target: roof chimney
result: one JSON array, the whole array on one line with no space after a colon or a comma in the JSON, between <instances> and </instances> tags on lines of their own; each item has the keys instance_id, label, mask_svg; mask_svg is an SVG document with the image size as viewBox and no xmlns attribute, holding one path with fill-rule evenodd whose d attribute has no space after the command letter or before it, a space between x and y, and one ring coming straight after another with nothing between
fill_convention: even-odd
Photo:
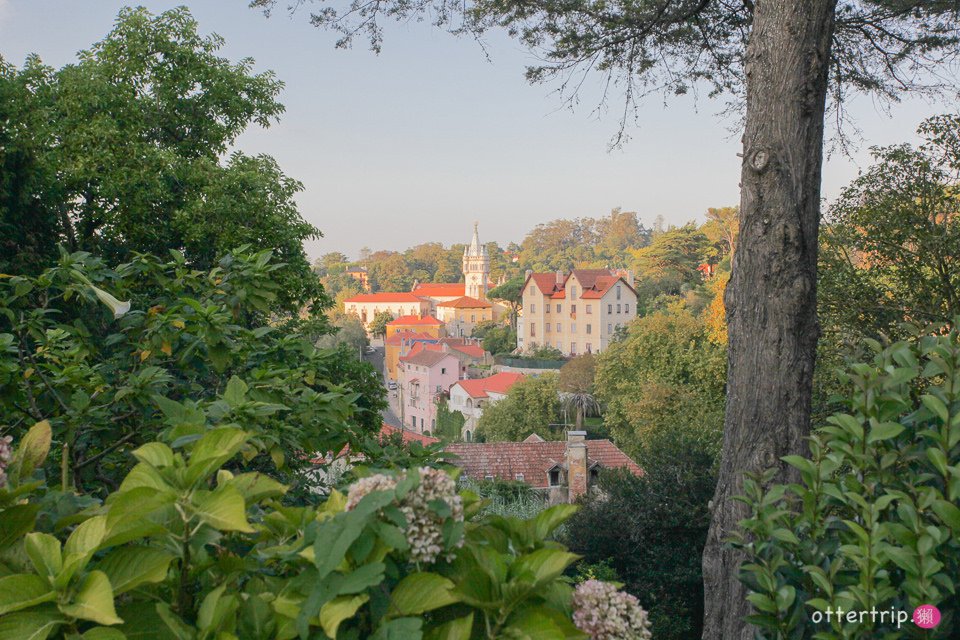
<instances>
[{"instance_id":1,"label":"roof chimney","mask_svg":"<svg viewBox=\"0 0 960 640\"><path fill-rule=\"evenodd\" d=\"M529 279L533 274L533 270L531 269L527 269L525 272L525 280Z\"/></svg>"},{"instance_id":2,"label":"roof chimney","mask_svg":"<svg viewBox=\"0 0 960 640\"><path fill-rule=\"evenodd\" d=\"M564 278L564 274L561 270L557 270L556 273L556 283L558 287L562 285L563 283Z\"/></svg>"},{"instance_id":3,"label":"roof chimney","mask_svg":"<svg viewBox=\"0 0 960 640\"><path fill-rule=\"evenodd\" d=\"M573 502L587 492L588 484L587 453L587 447L585 443L586 431L568 431L565 452L567 467L568 501Z\"/></svg>"}]
</instances>

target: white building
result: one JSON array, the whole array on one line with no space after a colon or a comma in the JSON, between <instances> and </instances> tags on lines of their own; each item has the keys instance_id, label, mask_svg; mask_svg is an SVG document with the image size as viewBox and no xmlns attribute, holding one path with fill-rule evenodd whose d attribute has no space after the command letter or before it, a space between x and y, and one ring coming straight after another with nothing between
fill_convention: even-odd
<instances>
[{"instance_id":1,"label":"white building","mask_svg":"<svg viewBox=\"0 0 960 640\"><path fill-rule=\"evenodd\" d=\"M463 380L457 382L450 387L450 395L449 408L453 411L458 411L465 417L465 423L462 430L462 440L469 442L473 440L477 425L485 407L502 399L506 396L510 388L526 376L516 373L499 373L486 378Z\"/></svg>"}]
</instances>

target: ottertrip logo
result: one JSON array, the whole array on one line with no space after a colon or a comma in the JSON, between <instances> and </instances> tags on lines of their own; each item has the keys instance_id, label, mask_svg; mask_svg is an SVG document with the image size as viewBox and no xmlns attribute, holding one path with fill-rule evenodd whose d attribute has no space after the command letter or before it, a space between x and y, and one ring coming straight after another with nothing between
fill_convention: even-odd
<instances>
[{"instance_id":1,"label":"ottertrip logo","mask_svg":"<svg viewBox=\"0 0 960 640\"><path fill-rule=\"evenodd\" d=\"M824 611L816 611L812 613L811 620L816 624L837 622L838 623L863 623L867 622L878 623L895 623L898 629L912 617L907 611L894 609L846 610L839 607L835 609L829 608ZM936 627L942 618L938 608L932 605L926 604L915 608L912 618L913 623L924 629L931 629Z\"/></svg>"}]
</instances>

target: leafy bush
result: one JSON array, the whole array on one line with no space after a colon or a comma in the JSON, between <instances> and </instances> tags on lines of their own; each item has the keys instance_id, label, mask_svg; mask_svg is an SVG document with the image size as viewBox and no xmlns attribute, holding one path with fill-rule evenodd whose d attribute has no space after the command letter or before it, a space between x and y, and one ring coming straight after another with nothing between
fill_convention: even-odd
<instances>
[{"instance_id":1,"label":"leafy bush","mask_svg":"<svg viewBox=\"0 0 960 640\"><path fill-rule=\"evenodd\" d=\"M546 510L529 521L500 517L470 520L483 504L470 492L455 493L454 480L441 471L425 468L369 476L352 485L346 496L334 491L322 506L289 507L278 502L287 487L260 473L233 473L222 468L253 441L250 434L235 426L214 427L192 437L173 436L143 445L132 453L138 462L107 499L57 521L51 531L33 530L47 490L30 476L43 462L52 437L49 423L38 423L24 436L10 466L8 485L0 489L0 567L0 638L45 638L49 635L113 639L134 635L143 638L408 638L455 639L512 637L587 638L571 622L573 588L563 573L578 557L546 539L576 508L565 504Z\"/></svg>"},{"instance_id":2,"label":"leafy bush","mask_svg":"<svg viewBox=\"0 0 960 640\"><path fill-rule=\"evenodd\" d=\"M204 272L191 268L177 251L165 262L143 254L113 270L88 253L62 254L57 264L36 277L0 276L0 426L15 433L34 421L49 420L57 446L54 457L61 459L64 485L82 491L117 487L128 465L128 451L151 440L157 433L190 433L214 426L242 423L252 438L246 456L262 451L259 467L292 472L304 464L302 452L337 451L379 429L385 391L372 366L358 361L355 353L316 349L312 344L329 328L322 319L283 318L271 312L278 286L273 277L279 266L268 251L255 253L243 248L221 259L216 268Z\"/></svg>"},{"instance_id":3,"label":"leafy bush","mask_svg":"<svg viewBox=\"0 0 960 640\"><path fill-rule=\"evenodd\" d=\"M958 608L955 579L960 575L960 371L960 333L955 329L882 348L873 341L874 362L852 366L841 378L850 389L849 412L833 415L809 440L811 457L788 456L783 459L798 471L799 483L769 485L774 473L745 478L743 499L751 511L734 543L746 554L741 578L751 591L749 598L756 612L749 618L769 638L851 638L956 637ZM921 603L939 606L944 618L933 633L877 615L838 622L836 614L827 619L826 610L913 612Z\"/></svg>"}]
</instances>

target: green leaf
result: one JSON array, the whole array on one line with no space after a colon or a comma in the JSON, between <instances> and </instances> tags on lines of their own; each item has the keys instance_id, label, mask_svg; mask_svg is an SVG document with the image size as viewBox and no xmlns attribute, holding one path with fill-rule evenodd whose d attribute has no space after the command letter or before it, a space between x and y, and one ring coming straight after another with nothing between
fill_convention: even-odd
<instances>
[{"instance_id":1,"label":"green leaf","mask_svg":"<svg viewBox=\"0 0 960 640\"><path fill-rule=\"evenodd\" d=\"M370 638L370 640L422 640L422 618L409 617L390 620L381 625Z\"/></svg>"},{"instance_id":2,"label":"green leaf","mask_svg":"<svg viewBox=\"0 0 960 640\"><path fill-rule=\"evenodd\" d=\"M127 636L119 630L114 628L106 627L93 627L81 635L82 640L127 640Z\"/></svg>"},{"instance_id":3,"label":"green leaf","mask_svg":"<svg viewBox=\"0 0 960 640\"><path fill-rule=\"evenodd\" d=\"M277 497L285 494L288 488L284 485L264 474L259 472L241 474L236 476L230 481L230 485L237 489L248 504L256 503L266 498Z\"/></svg>"},{"instance_id":4,"label":"green leaf","mask_svg":"<svg viewBox=\"0 0 960 640\"><path fill-rule=\"evenodd\" d=\"M568 622L566 624L557 616L550 615L545 609L522 609L510 619L504 636L525 640L564 640L576 638L588 638L588 636L577 630Z\"/></svg>"},{"instance_id":5,"label":"green leaf","mask_svg":"<svg viewBox=\"0 0 960 640\"><path fill-rule=\"evenodd\" d=\"M560 504L549 508L539 513L533 520L534 532L537 540L543 540L561 524L572 516L578 509L577 505L565 504Z\"/></svg>"},{"instance_id":6,"label":"green leaf","mask_svg":"<svg viewBox=\"0 0 960 640\"><path fill-rule=\"evenodd\" d=\"M162 549L151 547L140 547L124 546L113 551L97 564L98 569L104 572L109 579L115 595L124 593L142 584L162 582L166 578L169 565L174 556Z\"/></svg>"},{"instance_id":7,"label":"green leaf","mask_svg":"<svg viewBox=\"0 0 960 640\"><path fill-rule=\"evenodd\" d=\"M239 606L239 601L235 595L224 595L227 585L222 585L216 589L212 591L204 598L197 615L197 625L203 632L210 633L221 630L225 622L233 616Z\"/></svg>"},{"instance_id":8,"label":"green leaf","mask_svg":"<svg viewBox=\"0 0 960 640\"><path fill-rule=\"evenodd\" d=\"M18 504L0 511L0 550L10 547L33 529L40 505L34 504Z\"/></svg>"},{"instance_id":9,"label":"green leaf","mask_svg":"<svg viewBox=\"0 0 960 640\"><path fill-rule=\"evenodd\" d=\"M16 574L0 578L0 615L6 614L56 599L56 592L52 590L48 582L39 576L31 574Z\"/></svg>"},{"instance_id":10,"label":"green leaf","mask_svg":"<svg viewBox=\"0 0 960 640\"><path fill-rule=\"evenodd\" d=\"M130 471L122 482L119 491L124 492L143 487L149 488L155 491L169 493L173 491L173 487L163 478L157 470L148 464L138 463Z\"/></svg>"},{"instance_id":11,"label":"green leaf","mask_svg":"<svg viewBox=\"0 0 960 640\"><path fill-rule=\"evenodd\" d=\"M62 565L61 546L59 540L49 534L33 532L26 535L24 542L24 549L38 574L52 579L62 571Z\"/></svg>"},{"instance_id":12,"label":"green leaf","mask_svg":"<svg viewBox=\"0 0 960 640\"><path fill-rule=\"evenodd\" d=\"M528 573L532 575L535 582L540 583L551 580L559 576L572 564L581 557L563 550L546 548L538 550L520 557L510 565L510 576L520 576Z\"/></svg>"},{"instance_id":13,"label":"green leaf","mask_svg":"<svg viewBox=\"0 0 960 640\"><path fill-rule=\"evenodd\" d=\"M339 627L342 622L354 616L359 608L369 600L368 594L357 594L359 595L340 596L324 604L321 609L319 616L320 624L325 634L330 638L335 638Z\"/></svg>"},{"instance_id":14,"label":"green leaf","mask_svg":"<svg viewBox=\"0 0 960 640\"><path fill-rule=\"evenodd\" d=\"M813 474L815 471L815 467L812 461L799 455L790 455L781 457L781 460L802 472Z\"/></svg>"},{"instance_id":15,"label":"green leaf","mask_svg":"<svg viewBox=\"0 0 960 640\"><path fill-rule=\"evenodd\" d=\"M417 615L460 601L453 591L455 585L451 580L438 574L427 572L419 572L408 575L398 583L391 593L391 614L399 616Z\"/></svg>"},{"instance_id":16,"label":"green leaf","mask_svg":"<svg viewBox=\"0 0 960 640\"><path fill-rule=\"evenodd\" d=\"M89 573L81 584L72 604L61 606L61 610L65 615L98 623L104 625L119 624L123 622L117 615L114 607L113 592L108 578L102 571L94 570Z\"/></svg>"},{"instance_id":17,"label":"green leaf","mask_svg":"<svg viewBox=\"0 0 960 640\"><path fill-rule=\"evenodd\" d=\"M893 422L884 422L878 424L870 429L870 432L867 438L867 443L872 443L893 438L899 435L904 431L905 427L899 423Z\"/></svg>"},{"instance_id":18,"label":"green leaf","mask_svg":"<svg viewBox=\"0 0 960 640\"><path fill-rule=\"evenodd\" d=\"M234 375L229 380L224 391L223 398L231 408L235 408L244 402L248 386L242 379Z\"/></svg>"},{"instance_id":19,"label":"green leaf","mask_svg":"<svg viewBox=\"0 0 960 640\"><path fill-rule=\"evenodd\" d=\"M473 624L473 612L467 616L455 619L445 623L427 632L424 637L424 640L470 640Z\"/></svg>"},{"instance_id":20,"label":"green leaf","mask_svg":"<svg viewBox=\"0 0 960 640\"><path fill-rule=\"evenodd\" d=\"M262 597L255 595L248 595L239 609L239 614L237 634L240 638L275 638L274 633L276 626L274 619L274 614L270 606Z\"/></svg>"},{"instance_id":21,"label":"green leaf","mask_svg":"<svg viewBox=\"0 0 960 640\"><path fill-rule=\"evenodd\" d=\"M44 640L61 625L68 621L58 613L55 607L49 606L34 610L17 612L0 617L0 638L14 640Z\"/></svg>"},{"instance_id":22,"label":"green leaf","mask_svg":"<svg viewBox=\"0 0 960 640\"><path fill-rule=\"evenodd\" d=\"M955 533L960 532L960 508L945 500L939 499L932 504L933 510L947 526L949 526Z\"/></svg>"},{"instance_id":23,"label":"green leaf","mask_svg":"<svg viewBox=\"0 0 960 640\"><path fill-rule=\"evenodd\" d=\"M948 408L941 399L933 395L926 394L921 397L921 401L923 405L940 419L941 423L945 424L948 422L949 414Z\"/></svg>"},{"instance_id":24,"label":"green leaf","mask_svg":"<svg viewBox=\"0 0 960 640\"><path fill-rule=\"evenodd\" d=\"M203 435L196 443L192 450L186 476L186 484L192 485L205 479L227 461L239 452L248 439L250 435L240 429L229 427L225 427L212 430Z\"/></svg>"},{"instance_id":25,"label":"green leaf","mask_svg":"<svg viewBox=\"0 0 960 640\"><path fill-rule=\"evenodd\" d=\"M158 469L174 465L174 455L172 450L166 444L159 442L150 442L140 447L133 452L133 456L139 461L150 465Z\"/></svg>"},{"instance_id":26,"label":"green leaf","mask_svg":"<svg viewBox=\"0 0 960 640\"><path fill-rule=\"evenodd\" d=\"M948 465L946 456L942 450L935 447L931 447L926 450L927 457L931 462L940 474L945 475L947 474L947 467Z\"/></svg>"},{"instance_id":27,"label":"green leaf","mask_svg":"<svg viewBox=\"0 0 960 640\"><path fill-rule=\"evenodd\" d=\"M30 477L35 469L42 465L49 452L52 435L51 424L46 420L35 423L22 438L11 465L17 470L17 476L19 480Z\"/></svg>"},{"instance_id":28,"label":"green leaf","mask_svg":"<svg viewBox=\"0 0 960 640\"><path fill-rule=\"evenodd\" d=\"M250 533L254 531L248 522L246 516L246 506L243 497L237 490L230 486L225 486L210 492L198 492L191 504L194 513L203 521L214 528L223 531L236 531Z\"/></svg>"},{"instance_id":29,"label":"green leaf","mask_svg":"<svg viewBox=\"0 0 960 640\"><path fill-rule=\"evenodd\" d=\"M195 635L193 629L185 623L173 612L168 604L164 603L157 603L156 610L166 627L168 633L164 633L162 637L166 639L171 638L177 640L194 640Z\"/></svg>"}]
</instances>

